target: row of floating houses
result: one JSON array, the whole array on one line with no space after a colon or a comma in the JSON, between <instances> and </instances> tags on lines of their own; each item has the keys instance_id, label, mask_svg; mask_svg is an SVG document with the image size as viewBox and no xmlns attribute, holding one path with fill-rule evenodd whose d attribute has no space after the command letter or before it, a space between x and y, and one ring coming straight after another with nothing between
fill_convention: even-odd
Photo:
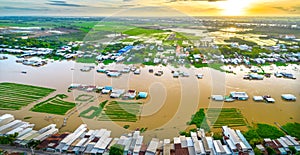
<instances>
[{"instance_id":1,"label":"row of floating houses","mask_svg":"<svg viewBox=\"0 0 300 155\"><path fill-rule=\"evenodd\" d=\"M29 142L34 141L38 141L41 143L35 148L50 152L74 154L99 154L108 155L110 148L116 144L123 146L123 154L126 155L189 155L254 155L253 149L240 130L235 130L226 126L222 126L223 136L222 140L215 140L211 137L206 135L204 129L199 129L195 132L190 132L190 137L183 136L175 137L172 139L166 139L160 140L157 138L152 138L149 143L143 143L144 138L141 134L139 130L134 131L130 133L124 134L119 137L111 138L111 131L106 129L101 129L89 130L86 124L82 124L73 132L58 133L58 129L55 128L56 124L51 124L37 131L33 130L31 126L23 125L27 123L19 120L15 120L13 115L5 114L0 117L0 128L1 136L9 136L7 135L18 133L15 141L15 145L21 147L27 147ZM289 146L293 146L298 151L300 151L300 147L299 140L292 136L286 135L287 136L272 140L268 138L264 139L264 143L255 146L264 153L266 151L265 147L271 147L279 153L277 154L285 154L290 153Z\"/></svg>"},{"instance_id":2,"label":"row of floating houses","mask_svg":"<svg viewBox=\"0 0 300 155\"><path fill-rule=\"evenodd\" d=\"M142 74L140 69L133 66L134 67L125 67L121 70L118 70L106 69L102 67L99 69L97 69L97 72L100 73L105 73L107 76L112 77L118 77L122 75L123 73L127 73L132 72L136 75ZM180 71L174 71L170 72L172 73L174 78L185 77L189 77L190 75L189 73ZM156 76L161 76L165 73L161 70L159 70L155 72L155 74L154 71L154 69L149 69L149 73L152 73ZM202 79L203 78L203 74L196 74L196 76L198 79Z\"/></svg>"},{"instance_id":3,"label":"row of floating houses","mask_svg":"<svg viewBox=\"0 0 300 155\"><path fill-rule=\"evenodd\" d=\"M269 78L271 77L271 73L264 73L264 75L257 74L258 70L258 69L253 68L249 70L253 73L250 73L244 76L243 79L256 80L263 80L265 76L266 77ZM296 79L295 75L291 74L293 73L281 72L275 72L274 75L277 78L283 78L292 79Z\"/></svg>"},{"instance_id":4,"label":"row of floating houses","mask_svg":"<svg viewBox=\"0 0 300 155\"><path fill-rule=\"evenodd\" d=\"M249 99L249 97L247 93L245 92L230 92L230 95L225 97L221 95L212 95L211 98L212 100L219 101L232 102L236 100L240 100L244 101ZM257 102L262 102L264 101L268 103L275 103L275 99L268 95L264 95L266 96L253 96L253 100ZM290 94L282 94L281 97L283 100L290 101L296 101L296 97L294 95Z\"/></svg>"},{"instance_id":5,"label":"row of floating houses","mask_svg":"<svg viewBox=\"0 0 300 155\"><path fill-rule=\"evenodd\" d=\"M69 87L69 89L74 89L89 92L100 92L103 94L109 94L111 98L118 98L122 97L122 99L135 99L136 97L139 98L147 98L148 94L147 92L137 92L137 91L132 89L125 91L125 89L118 89L114 88L111 86L106 86L102 87L98 86L85 85L79 84L71 84Z\"/></svg>"}]
</instances>

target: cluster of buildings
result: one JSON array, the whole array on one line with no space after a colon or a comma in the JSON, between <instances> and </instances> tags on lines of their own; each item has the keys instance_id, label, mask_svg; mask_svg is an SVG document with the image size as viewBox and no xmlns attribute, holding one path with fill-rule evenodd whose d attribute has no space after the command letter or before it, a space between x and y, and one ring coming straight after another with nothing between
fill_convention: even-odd
<instances>
[{"instance_id":1,"label":"cluster of buildings","mask_svg":"<svg viewBox=\"0 0 300 155\"><path fill-rule=\"evenodd\" d=\"M13 54L21 54L21 57L31 56L35 56L46 55L52 53L53 49L47 48L28 48L22 47L24 48L16 47L14 48L10 47L10 48L5 45L0 45L1 49L0 47L0 52L5 52Z\"/></svg>"},{"instance_id":2,"label":"cluster of buildings","mask_svg":"<svg viewBox=\"0 0 300 155\"><path fill-rule=\"evenodd\" d=\"M71 84L69 87L69 89L74 89L89 92L100 92L103 94L107 94L111 97L109 98L117 98L128 99L143 98L147 98L148 94L147 92L137 92L137 91L132 89L125 91L125 89L120 89L114 88L111 86L104 86L104 87L88 85L76 84Z\"/></svg>"},{"instance_id":3,"label":"cluster of buildings","mask_svg":"<svg viewBox=\"0 0 300 155\"><path fill-rule=\"evenodd\" d=\"M112 77L118 77L122 75L122 73L127 73L132 72L136 75L139 75L141 73L141 69L138 68L134 66L129 65L131 66L124 67L122 70L111 69L107 69L103 67L102 67L98 69L97 70L98 73L105 73L107 76Z\"/></svg>"},{"instance_id":4,"label":"cluster of buildings","mask_svg":"<svg viewBox=\"0 0 300 155\"><path fill-rule=\"evenodd\" d=\"M298 62L300 59L300 53L269 53L271 54L265 53L260 53L260 57L258 58L256 58L252 59L252 61L258 64L264 64L268 62L272 62L270 63L277 62L284 62L282 63L291 62Z\"/></svg>"},{"instance_id":5,"label":"cluster of buildings","mask_svg":"<svg viewBox=\"0 0 300 155\"><path fill-rule=\"evenodd\" d=\"M289 135L286 135L286 136L275 139L266 138L263 140L263 144L256 145L256 149L257 148L264 154L268 154L267 149L265 148L269 147L272 148L275 152L277 154L284 155L291 154L292 150L290 150L290 147L294 147L297 152L300 152L300 146L299 141L298 141L293 137Z\"/></svg>"},{"instance_id":6,"label":"cluster of buildings","mask_svg":"<svg viewBox=\"0 0 300 155\"><path fill-rule=\"evenodd\" d=\"M40 60L30 60L22 58L18 59L15 61L18 63L23 63L21 64L29 66L33 66L37 67L42 66L48 63L46 62L48 61Z\"/></svg>"},{"instance_id":7,"label":"cluster of buildings","mask_svg":"<svg viewBox=\"0 0 300 155\"><path fill-rule=\"evenodd\" d=\"M97 62L98 61L111 60L115 60L116 62L120 62L125 60L125 58L124 54L128 52L132 49L134 48L135 49L142 49L142 47L129 45L127 46L126 46L123 48L119 50L115 53L111 53L106 55L103 55L101 54L96 57Z\"/></svg>"},{"instance_id":8,"label":"cluster of buildings","mask_svg":"<svg viewBox=\"0 0 300 155\"><path fill-rule=\"evenodd\" d=\"M222 127L223 135L222 139L215 140L214 138L206 135L204 129L199 129L195 132L190 132L191 137L183 136L175 137L172 139L166 139L160 140L157 138L152 138L149 143L143 143L144 136L142 136L139 130L134 131L130 133L124 134L119 137L111 137L111 131L106 129L101 129L89 130L86 124L82 124L73 132L58 133L58 129L55 128L55 124L51 124L37 131L31 129L34 125L19 120L15 120L13 116L9 114L0 115L0 128L1 136L6 136L10 134L18 133L15 142L16 146L23 147L28 147L27 144L33 141L38 141L37 149L50 152L74 154L99 154L108 155L110 148L117 144L123 147L123 154L130 155L154 155L158 154L165 155L254 155L254 150L243 135L240 130L235 130L225 126ZM260 150L264 152L266 151L265 147L270 147L276 150L280 154L287 154L289 146L294 146L298 152L300 149L299 141L291 136L287 135L274 140L268 139L264 139L264 143L256 146Z\"/></svg>"},{"instance_id":9,"label":"cluster of buildings","mask_svg":"<svg viewBox=\"0 0 300 155\"><path fill-rule=\"evenodd\" d=\"M246 57L237 53L234 53L234 58L225 58L226 56L222 55L212 54L208 53L207 55L199 54L195 54L191 55L190 52L193 49L190 47L182 47L178 46L165 49L161 46L157 45L157 52L144 54L141 62L136 63L146 63L150 62L156 64L160 64L167 65L168 63L176 61L176 63L181 64L188 63L186 59L189 58L191 63L198 62L206 63L210 63L216 61L221 62L225 64L232 64L236 65L243 64L250 65L250 62L253 62L257 64L261 64L279 62L299 62L300 58L300 53L293 53L291 52L287 53L289 49L299 49L299 46L291 46L287 47L283 44L279 44L274 46L268 47L261 47L273 51L273 53L262 53L256 58L252 58ZM81 42L70 42L68 45L60 47L60 49L56 50L54 54L60 56L64 57L66 59L70 59L78 57L89 58L95 58L95 62L96 61L102 62L106 60L112 60L118 62L126 61L130 62L134 59L135 55L127 55L132 50L139 51L145 49L147 45L142 44L136 45L128 45L123 48L116 51L113 51L107 54L98 54L98 52L92 51L84 51L86 52L71 49L74 47L86 46ZM53 53L53 49L45 48L26 48L26 50L18 47L14 48L10 47L9 49L6 45L0 45L0 51L4 52L15 53L23 53L22 57L29 56L35 56L44 55L48 54ZM232 43L230 47L238 48L241 50L252 51L252 47L247 45L240 45L237 43ZM150 50L153 50L156 46L149 44ZM93 45L96 49L100 45ZM209 59L206 57L210 57Z\"/></svg>"},{"instance_id":10,"label":"cluster of buildings","mask_svg":"<svg viewBox=\"0 0 300 155\"><path fill-rule=\"evenodd\" d=\"M18 134L14 143L18 146L22 146L27 147L28 143L32 141L32 140L37 141L42 141L54 134L58 133L59 130L56 128L56 124L51 124L37 131L38 130L33 130L34 124L30 124L30 123L19 120L15 120L14 116L10 114L5 114L1 116L0 117L0 136L4 136Z\"/></svg>"},{"instance_id":11,"label":"cluster of buildings","mask_svg":"<svg viewBox=\"0 0 300 155\"><path fill-rule=\"evenodd\" d=\"M239 50L251 51L252 49L252 47L245 44L241 45L240 45L237 43L231 43L231 47L241 49Z\"/></svg>"}]
</instances>

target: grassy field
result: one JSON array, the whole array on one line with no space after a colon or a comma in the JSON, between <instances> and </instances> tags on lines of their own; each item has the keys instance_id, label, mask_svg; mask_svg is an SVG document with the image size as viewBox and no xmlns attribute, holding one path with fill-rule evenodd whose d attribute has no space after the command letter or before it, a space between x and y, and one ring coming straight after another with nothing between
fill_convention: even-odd
<instances>
[{"instance_id":1,"label":"grassy field","mask_svg":"<svg viewBox=\"0 0 300 155\"><path fill-rule=\"evenodd\" d=\"M19 84L13 83L0 83L0 109L18 110L25 106L38 100L49 95L51 93L55 91L55 89L46 88L28 85Z\"/></svg>"},{"instance_id":2,"label":"grassy field","mask_svg":"<svg viewBox=\"0 0 300 155\"><path fill-rule=\"evenodd\" d=\"M240 111L234 108L225 108L221 109L217 108L211 108L207 110L206 115L207 113L207 118L211 124L212 127L216 128L220 128L223 126L235 127L238 126L245 126L247 125L245 120L243 116L240 112Z\"/></svg>"},{"instance_id":3,"label":"grassy field","mask_svg":"<svg viewBox=\"0 0 300 155\"><path fill-rule=\"evenodd\" d=\"M122 102L112 101L107 105L105 106L104 110L99 117L98 120L103 121L114 121L129 122L133 122L137 121L137 118L141 110L142 103L130 102Z\"/></svg>"},{"instance_id":4,"label":"grassy field","mask_svg":"<svg viewBox=\"0 0 300 155\"><path fill-rule=\"evenodd\" d=\"M85 110L80 113L80 117L86 118L89 119L93 119L94 117L98 117L102 111L104 107L108 101L108 100L105 101L100 103L99 106L100 107L92 106Z\"/></svg>"},{"instance_id":5,"label":"grassy field","mask_svg":"<svg viewBox=\"0 0 300 155\"><path fill-rule=\"evenodd\" d=\"M77 59L76 57L76 62L83 63L96 63L96 57L86 58L82 57L78 57Z\"/></svg>"},{"instance_id":6,"label":"grassy field","mask_svg":"<svg viewBox=\"0 0 300 155\"><path fill-rule=\"evenodd\" d=\"M63 98L66 98L67 96L63 94L60 94L55 96L51 98L50 98L45 101L39 103L32 108L31 111L38 112L48 113L52 114L65 115L68 111L76 106L76 104L71 102L64 101Z\"/></svg>"},{"instance_id":7,"label":"grassy field","mask_svg":"<svg viewBox=\"0 0 300 155\"><path fill-rule=\"evenodd\" d=\"M162 33L166 31L162 30L152 29L141 28L137 28L139 27L135 28L134 28L123 32L123 33L131 36L144 35L148 36L154 34L158 33Z\"/></svg>"}]
</instances>

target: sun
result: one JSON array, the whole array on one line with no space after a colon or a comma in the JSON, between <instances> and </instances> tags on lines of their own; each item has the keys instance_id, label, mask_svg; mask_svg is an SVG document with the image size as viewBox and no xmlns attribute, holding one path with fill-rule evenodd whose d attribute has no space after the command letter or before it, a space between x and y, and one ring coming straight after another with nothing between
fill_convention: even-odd
<instances>
[{"instance_id":1,"label":"sun","mask_svg":"<svg viewBox=\"0 0 300 155\"><path fill-rule=\"evenodd\" d=\"M229 0L221 2L218 5L219 7L222 11L222 15L229 16L238 16L245 15L245 10L250 4L253 0Z\"/></svg>"}]
</instances>

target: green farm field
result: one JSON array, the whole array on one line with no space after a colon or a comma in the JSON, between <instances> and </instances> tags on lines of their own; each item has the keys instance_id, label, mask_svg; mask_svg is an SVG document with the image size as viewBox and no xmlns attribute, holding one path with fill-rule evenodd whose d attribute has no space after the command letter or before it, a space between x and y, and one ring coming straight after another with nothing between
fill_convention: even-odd
<instances>
[{"instance_id":1,"label":"green farm field","mask_svg":"<svg viewBox=\"0 0 300 155\"><path fill-rule=\"evenodd\" d=\"M13 83L8 83L4 82L6 83L0 83L0 109L13 110L18 110L27 105L34 102L47 96L51 93L55 91L55 89L40 87L28 85Z\"/></svg>"},{"instance_id":2,"label":"green farm field","mask_svg":"<svg viewBox=\"0 0 300 155\"><path fill-rule=\"evenodd\" d=\"M234 108L225 108L221 109L217 108L211 108L213 109L208 109L206 112L207 119L208 119L210 123L213 128L220 128L223 126L235 127L242 126L247 126L246 120L245 119L238 109Z\"/></svg>"},{"instance_id":3,"label":"green farm field","mask_svg":"<svg viewBox=\"0 0 300 155\"><path fill-rule=\"evenodd\" d=\"M138 118L137 118L140 113L142 103L130 102L124 102L110 101L105 107L98 119L100 121L109 121L128 122L136 122Z\"/></svg>"},{"instance_id":4,"label":"green farm field","mask_svg":"<svg viewBox=\"0 0 300 155\"><path fill-rule=\"evenodd\" d=\"M49 113L51 114L64 115L70 110L76 106L76 104L71 102L64 101L63 99L67 97L67 96L63 94L59 94L55 96L51 98L50 98L45 101L39 103L32 108L31 111L38 112Z\"/></svg>"}]
</instances>

